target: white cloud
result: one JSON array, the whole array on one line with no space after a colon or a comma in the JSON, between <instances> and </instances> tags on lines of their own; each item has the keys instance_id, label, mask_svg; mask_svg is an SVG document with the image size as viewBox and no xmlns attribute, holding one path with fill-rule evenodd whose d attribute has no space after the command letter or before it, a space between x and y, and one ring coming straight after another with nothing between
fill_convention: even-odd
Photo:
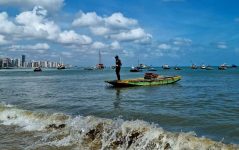
<instances>
[{"instance_id":1,"label":"white cloud","mask_svg":"<svg viewBox=\"0 0 239 150\"><path fill-rule=\"evenodd\" d=\"M36 50L37 52L41 54L46 53L46 50Z\"/></svg>"},{"instance_id":2,"label":"white cloud","mask_svg":"<svg viewBox=\"0 0 239 150\"><path fill-rule=\"evenodd\" d=\"M101 36L104 38L109 38L114 40L125 41L133 41L137 43L150 43L152 36L144 31L143 29L139 27L138 22L136 19L129 18L125 17L121 12L114 13L109 16L102 16L104 17L98 16L95 12L83 13L81 12L80 16L75 19L72 24L77 27L84 27L89 28L89 29L94 35Z\"/></svg>"},{"instance_id":3,"label":"white cloud","mask_svg":"<svg viewBox=\"0 0 239 150\"><path fill-rule=\"evenodd\" d=\"M134 26L138 24L137 20L129 18L124 17L123 14L118 12L119 13L115 13L113 14L109 17L104 18L105 20L106 25L116 28L127 28L131 26Z\"/></svg>"},{"instance_id":4,"label":"white cloud","mask_svg":"<svg viewBox=\"0 0 239 150\"><path fill-rule=\"evenodd\" d=\"M44 21L44 19L47 15L47 11L42 7L41 6L38 6L34 7L32 11L27 11L23 12L18 15L17 15L16 19L17 23L25 25L30 24L37 24Z\"/></svg>"},{"instance_id":5,"label":"white cloud","mask_svg":"<svg viewBox=\"0 0 239 150\"><path fill-rule=\"evenodd\" d=\"M107 47L107 45L101 42L95 42L92 44L92 48L95 49L102 49Z\"/></svg>"},{"instance_id":6,"label":"white cloud","mask_svg":"<svg viewBox=\"0 0 239 150\"><path fill-rule=\"evenodd\" d=\"M91 32L95 35L105 35L109 33L110 31L110 29L105 27L100 26L98 27L90 27Z\"/></svg>"},{"instance_id":7,"label":"white cloud","mask_svg":"<svg viewBox=\"0 0 239 150\"><path fill-rule=\"evenodd\" d=\"M39 43L35 45L31 48L36 49L43 49L47 50L51 48L50 47L47 43Z\"/></svg>"},{"instance_id":8,"label":"white cloud","mask_svg":"<svg viewBox=\"0 0 239 150\"><path fill-rule=\"evenodd\" d=\"M89 37L85 35L80 35L76 33L74 32L76 31L71 30L69 31L64 31L59 34L59 36L58 40L60 43L67 44L72 44L72 43L80 45L83 44L90 44L92 41L93 40Z\"/></svg>"},{"instance_id":9,"label":"white cloud","mask_svg":"<svg viewBox=\"0 0 239 150\"><path fill-rule=\"evenodd\" d=\"M110 48L114 50L121 49L121 47L118 41L115 41L110 44Z\"/></svg>"},{"instance_id":10,"label":"white cloud","mask_svg":"<svg viewBox=\"0 0 239 150\"><path fill-rule=\"evenodd\" d=\"M35 52L43 54L41 53L44 53L50 49L50 46L46 43L38 43L34 45L12 45L6 49L10 50L8 51L17 51L26 52L30 52L35 53Z\"/></svg>"},{"instance_id":11,"label":"white cloud","mask_svg":"<svg viewBox=\"0 0 239 150\"><path fill-rule=\"evenodd\" d=\"M42 49L47 50L51 47L46 43L38 43L34 45L13 45L9 48L12 50L37 50Z\"/></svg>"},{"instance_id":12,"label":"white cloud","mask_svg":"<svg viewBox=\"0 0 239 150\"><path fill-rule=\"evenodd\" d=\"M227 49L228 47L226 43L222 42L218 42L216 46L217 48L222 49Z\"/></svg>"},{"instance_id":13,"label":"white cloud","mask_svg":"<svg viewBox=\"0 0 239 150\"><path fill-rule=\"evenodd\" d=\"M33 49L43 49L47 50L51 47L46 43L39 43L37 44L32 46L28 46L28 48L26 45L26 48Z\"/></svg>"},{"instance_id":14,"label":"white cloud","mask_svg":"<svg viewBox=\"0 0 239 150\"><path fill-rule=\"evenodd\" d=\"M0 45L3 45L9 43L5 40L5 36L1 35L0 36Z\"/></svg>"},{"instance_id":15,"label":"white cloud","mask_svg":"<svg viewBox=\"0 0 239 150\"><path fill-rule=\"evenodd\" d=\"M76 45L85 44L89 44L93 41L92 40L91 38L85 35L81 35L72 30L66 30L62 31L61 29L54 21L48 20L47 16L47 12L44 8L40 6L36 6L32 11L27 11L23 12L16 16L15 20L16 24L12 23L14 22L9 21L7 13L0 13L0 29L1 27L0 33L7 34L10 36L21 38L30 39L28 38L35 39L42 39L60 43L63 44L78 44Z\"/></svg>"},{"instance_id":16,"label":"white cloud","mask_svg":"<svg viewBox=\"0 0 239 150\"><path fill-rule=\"evenodd\" d=\"M122 32L118 34L114 34L110 36L110 38L115 39L121 41L132 41L146 38L152 35L145 33L145 31L141 28L135 28L137 29L133 29L126 32Z\"/></svg>"},{"instance_id":17,"label":"white cloud","mask_svg":"<svg viewBox=\"0 0 239 150\"><path fill-rule=\"evenodd\" d=\"M24 0L24 2L21 0L0 0L0 5L5 6L11 6L19 8L26 9L33 8L34 6L38 6L38 5L43 7L47 9L49 11L55 11L60 9L64 4L64 0Z\"/></svg>"},{"instance_id":18,"label":"white cloud","mask_svg":"<svg viewBox=\"0 0 239 150\"><path fill-rule=\"evenodd\" d=\"M47 12L42 7L38 6L36 7L34 7L33 11L28 11L20 13L16 18L16 22L22 26L23 28L23 34L25 34L25 36L31 36L37 38L46 38L50 40L56 40L60 32L60 27L56 25L53 21L48 21L46 18Z\"/></svg>"},{"instance_id":19,"label":"white cloud","mask_svg":"<svg viewBox=\"0 0 239 150\"><path fill-rule=\"evenodd\" d=\"M73 21L72 25L75 26L95 26L101 24L103 20L103 18L99 16L94 12L85 13L81 12L79 17Z\"/></svg>"},{"instance_id":20,"label":"white cloud","mask_svg":"<svg viewBox=\"0 0 239 150\"><path fill-rule=\"evenodd\" d=\"M216 46L218 47L216 48L225 49L227 48L227 45L222 44L220 44Z\"/></svg>"},{"instance_id":21,"label":"white cloud","mask_svg":"<svg viewBox=\"0 0 239 150\"><path fill-rule=\"evenodd\" d=\"M20 27L18 27L12 22L8 20L8 14L5 12L1 12L0 15L0 33L7 34L17 33L20 32Z\"/></svg>"},{"instance_id":22,"label":"white cloud","mask_svg":"<svg viewBox=\"0 0 239 150\"><path fill-rule=\"evenodd\" d=\"M178 37L174 39L172 40L174 41L172 41L174 45L183 46L190 46L192 44L192 40L190 39Z\"/></svg>"},{"instance_id":23,"label":"white cloud","mask_svg":"<svg viewBox=\"0 0 239 150\"><path fill-rule=\"evenodd\" d=\"M152 38L152 35L147 33L146 36L145 35L142 39L136 40L135 39L135 43L144 44L151 44L153 36Z\"/></svg>"},{"instance_id":24,"label":"white cloud","mask_svg":"<svg viewBox=\"0 0 239 150\"><path fill-rule=\"evenodd\" d=\"M100 42L96 41L98 42L94 42L91 46L92 49L97 49L95 50L104 49L105 51L110 50L117 50L121 49L120 43L117 41L113 41L112 43L108 44L107 44Z\"/></svg>"},{"instance_id":25,"label":"white cloud","mask_svg":"<svg viewBox=\"0 0 239 150\"><path fill-rule=\"evenodd\" d=\"M137 20L129 18L124 17L122 13L114 13L110 16L108 17L104 17L98 16L95 12L91 12L85 13L81 12L78 18L75 19L72 24L74 26L94 26L99 26L97 27L104 25L111 28L127 28L131 26L134 26L138 24Z\"/></svg>"},{"instance_id":26,"label":"white cloud","mask_svg":"<svg viewBox=\"0 0 239 150\"><path fill-rule=\"evenodd\" d=\"M155 52L156 55L161 57L161 56L178 57L185 54L185 51L188 50L189 47L191 47L192 41L193 40L185 38L177 37L179 38L175 38L164 43L161 43L157 45L156 46L152 51L152 56Z\"/></svg>"},{"instance_id":27,"label":"white cloud","mask_svg":"<svg viewBox=\"0 0 239 150\"><path fill-rule=\"evenodd\" d=\"M163 43L164 44L161 44L157 47L160 49L167 50L172 48L171 45Z\"/></svg>"}]
</instances>

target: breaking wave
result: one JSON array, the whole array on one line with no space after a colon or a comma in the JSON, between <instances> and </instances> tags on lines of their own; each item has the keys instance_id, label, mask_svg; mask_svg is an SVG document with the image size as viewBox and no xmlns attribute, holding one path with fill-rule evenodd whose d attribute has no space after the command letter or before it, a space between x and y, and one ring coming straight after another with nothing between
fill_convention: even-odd
<instances>
[{"instance_id":1,"label":"breaking wave","mask_svg":"<svg viewBox=\"0 0 239 150\"><path fill-rule=\"evenodd\" d=\"M50 114L46 113L35 112L19 109L11 105L0 104L0 123L7 126L10 125L14 125L19 127L24 131L33 132L41 132L42 134L41 140L36 141L33 145L29 145L26 149L57 148L80 149L154 149L164 149L162 150L171 149L211 149L209 150L218 149L239 149L239 146L235 144L225 144L221 142L217 142L203 137L198 137L192 132L187 133L179 132L181 133L168 132L161 128L157 125L148 123L140 120L130 121L125 121L119 118L114 120L95 117L93 116L81 116L73 117L59 113Z\"/></svg>"}]
</instances>

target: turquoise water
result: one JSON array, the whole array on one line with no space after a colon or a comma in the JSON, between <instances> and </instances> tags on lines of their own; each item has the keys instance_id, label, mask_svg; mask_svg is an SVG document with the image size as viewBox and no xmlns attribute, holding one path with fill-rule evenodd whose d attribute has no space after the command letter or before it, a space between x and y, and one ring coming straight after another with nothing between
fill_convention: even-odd
<instances>
[{"instance_id":1,"label":"turquoise water","mask_svg":"<svg viewBox=\"0 0 239 150\"><path fill-rule=\"evenodd\" d=\"M182 80L175 84L170 85L147 87L119 88L112 88L103 81L117 78L116 77L113 69L87 71L80 68L75 69L57 70L43 70L43 72L34 72L31 70L0 70L0 101L4 111L0 112L0 134L6 135L5 139L0 139L0 145L4 145L7 150L11 145L11 140L13 136L15 140L25 139L26 140L15 144L15 147L25 147L38 144L32 144L37 141L42 141L42 135L35 139L29 143L29 136L35 135L36 130L27 130L35 125L31 121L22 121L26 118L16 119L21 111L28 111L32 113L49 114L49 115L59 113L72 118L92 116L98 118L105 119L129 121L141 120L146 123L151 123L156 124L157 128L163 128L163 130L172 133L193 133L193 136L202 137L228 144L239 144L239 69L217 70L192 70L188 68L179 71L158 69L156 73L164 75L182 75ZM125 79L143 76L145 72L134 73L130 73L128 68L123 68L121 72L121 78ZM22 137L16 131L20 131L25 129L30 132ZM6 128L10 134L6 134ZM4 112L8 109L12 111ZM86 126L92 125L92 122Z\"/></svg>"}]
</instances>

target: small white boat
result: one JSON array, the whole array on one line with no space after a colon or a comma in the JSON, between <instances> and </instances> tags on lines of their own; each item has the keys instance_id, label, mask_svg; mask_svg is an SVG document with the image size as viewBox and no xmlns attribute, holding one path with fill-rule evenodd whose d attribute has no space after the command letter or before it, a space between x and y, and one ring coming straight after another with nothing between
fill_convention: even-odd
<instances>
[{"instance_id":1,"label":"small white boat","mask_svg":"<svg viewBox=\"0 0 239 150\"><path fill-rule=\"evenodd\" d=\"M197 69L197 68L196 64L192 64L191 69Z\"/></svg>"},{"instance_id":2,"label":"small white boat","mask_svg":"<svg viewBox=\"0 0 239 150\"><path fill-rule=\"evenodd\" d=\"M165 64L161 67L164 69L170 69L169 65Z\"/></svg>"},{"instance_id":3,"label":"small white boat","mask_svg":"<svg viewBox=\"0 0 239 150\"><path fill-rule=\"evenodd\" d=\"M140 72L141 71L138 67L134 67L132 66L130 70L130 72Z\"/></svg>"},{"instance_id":4,"label":"small white boat","mask_svg":"<svg viewBox=\"0 0 239 150\"><path fill-rule=\"evenodd\" d=\"M202 69L206 69L206 65L203 64L203 66L202 64L200 68Z\"/></svg>"},{"instance_id":5,"label":"small white boat","mask_svg":"<svg viewBox=\"0 0 239 150\"><path fill-rule=\"evenodd\" d=\"M225 63L221 65L218 67L218 70L226 70L228 68L228 64L227 66Z\"/></svg>"}]
</instances>

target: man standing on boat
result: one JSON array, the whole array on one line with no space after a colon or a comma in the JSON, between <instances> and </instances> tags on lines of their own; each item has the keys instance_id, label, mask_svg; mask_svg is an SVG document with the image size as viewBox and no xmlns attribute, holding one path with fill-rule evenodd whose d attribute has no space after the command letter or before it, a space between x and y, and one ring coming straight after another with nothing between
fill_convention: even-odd
<instances>
[{"instance_id":1,"label":"man standing on boat","mask_svg":"<svg viewBox=\"0 0 239 150\"><path fill-rule=\"evenodd\" d=\"M116 65L115 72L116 70L117 79L120 80L120 74L121 64L122 66L121 61L117 55L115 57L116 62L115 60Z\"/></svg>"}]
</instances>

